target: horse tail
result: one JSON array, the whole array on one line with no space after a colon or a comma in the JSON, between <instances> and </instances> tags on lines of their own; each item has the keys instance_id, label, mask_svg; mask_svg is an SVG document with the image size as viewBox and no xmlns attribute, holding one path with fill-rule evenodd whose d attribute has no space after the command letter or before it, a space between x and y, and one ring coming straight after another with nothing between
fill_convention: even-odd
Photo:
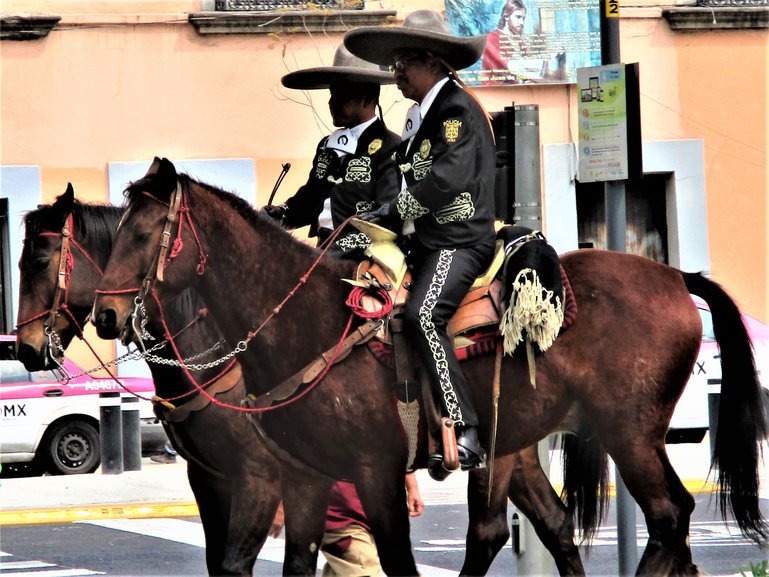
<instances>
[{"instance_id":1,"label":"horse tail","mask_svg":"<svg viewBox=\"0 0 769 577\"><path fill-rule=\"evenodd\" d=\"M760 455L760 442L767 438L767 425L764 418L760 388L753 355L752 344L736 304L721 286L698 273L681 273L689 292L703 298L709 306L712 315L714 332L720 351L722 371L720 403L711 469L716 468L719 491L719 508L725 521L727 503L731 508L742 534L760 544L769 537L769 529L759 507L759 491L758 470Z\"/></svg>"},{"instance_id":2,"label":"horse tail","mask_svg":"<svg viewBox=\"0 0 769 577\"><path fill-rule=\"evenodd\" d=\"M564 500L570 515L576 519L581 532L583 544L589 545L607 510L610 494L608 459L607 453L597 437L592 436L586 425L582 422L576 434L563 434L562 439L563 488L561 496Z\"/></svg>"}]
</instances>

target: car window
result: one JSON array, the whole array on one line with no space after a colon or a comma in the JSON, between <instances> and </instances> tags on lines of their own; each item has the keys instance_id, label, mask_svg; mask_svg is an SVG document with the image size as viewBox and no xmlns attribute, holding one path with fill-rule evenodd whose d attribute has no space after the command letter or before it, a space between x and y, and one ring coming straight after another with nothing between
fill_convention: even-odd
<instances>
[{"instance_id":1,"label":"car window","mask_svg":"<svg viewBox=\"0 0 769 577\"><path fill-rule=\"evenodd\" d=\"M714 333L712 317L710 311L698 308L699 313L701 317L703 329L703 341L716 341Z\"/></svg>"},{"instance_id":2,"label":"car window","mask_svg":"<svg viewBox=\"0 0 769 577\"><path fill-rule=\"evenodd\" d=\"M0 360L0 383L6 384L11 383L29 382L31 376L20 362L13 360Z\"/></svg>"}]
</instances>

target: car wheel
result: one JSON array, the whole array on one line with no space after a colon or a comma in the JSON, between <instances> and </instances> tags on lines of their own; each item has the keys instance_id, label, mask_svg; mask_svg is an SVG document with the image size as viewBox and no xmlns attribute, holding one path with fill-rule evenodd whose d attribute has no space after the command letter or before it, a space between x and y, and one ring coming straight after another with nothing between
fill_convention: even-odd
<instances>
[{"instance_id":1,"label":"car wheel","mask_svg":"<svg viewBox=\"0 0 769 577\"><path fill-rule=\"evenodd\" d=\"M52 475L59 475L91 473L97 469L100 463L100 440L99 433L95 426L85 421L79 420L70 420L56 424L46 436L46 442L41 448L44 452L44 460L48 472Z\"/></svg>"}]
</instances>

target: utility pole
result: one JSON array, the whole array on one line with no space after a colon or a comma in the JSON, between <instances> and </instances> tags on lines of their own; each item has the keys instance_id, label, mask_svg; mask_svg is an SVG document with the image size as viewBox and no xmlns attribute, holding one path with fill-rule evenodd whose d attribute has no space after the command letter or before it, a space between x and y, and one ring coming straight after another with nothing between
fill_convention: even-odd
<instances>
[{"instance_id":1,"label":"utility pole","mask_svg":"<svg viewBox=\"0 0 769 577\"><path fill-rule=\"evenodd\" d=\"M618 554L618 574L623 577L634 575L638 562L636 522L636 505L622 479L619 471L615 464L615 477L617 512ZM626 253L626 233L627 229L625 180L613 180L604 182L605 211L607 232L607 249ZM601 0L601 48L603 65L620 63L619 8L619 0Z\"/></svg>"}]
</instances>

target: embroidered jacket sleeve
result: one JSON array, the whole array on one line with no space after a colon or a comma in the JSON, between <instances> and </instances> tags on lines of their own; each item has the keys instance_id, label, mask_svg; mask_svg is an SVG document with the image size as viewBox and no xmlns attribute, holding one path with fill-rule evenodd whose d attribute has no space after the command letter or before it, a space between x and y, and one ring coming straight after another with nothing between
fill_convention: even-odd
<instances>
[{"instance_id":1,"label":"embroidered jacket sleeve","mask_svg":"<svg viewBox=\"0 0 769 577\"><path fill-rule=\"evenodd\" d=\"M333 179L339 163L339 159L334 151L324 148L326 140L324 137L318 145L313 161L312 167L306 183L297 190L296 194L286 201L287 213L285 224L287 228L293 229L309 225L315 226L319 215L322 210L324 201L330 196L334 181L329 180L329 176Z\"/></svg>"}]
</instances>

